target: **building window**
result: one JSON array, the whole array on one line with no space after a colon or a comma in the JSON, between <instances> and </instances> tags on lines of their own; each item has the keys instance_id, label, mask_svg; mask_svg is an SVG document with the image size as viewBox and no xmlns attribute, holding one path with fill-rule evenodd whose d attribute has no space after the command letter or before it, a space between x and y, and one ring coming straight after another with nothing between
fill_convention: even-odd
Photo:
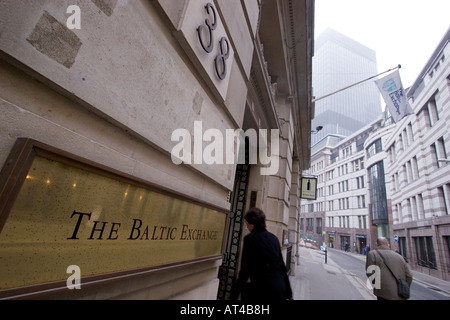
<instances>
[{"instance_id":1,"label":"building window","mask_svg":"<svg viewBox=\"0 0 450 320\"><path fill-rule=\"evenodd\" d=\"M369 179L368 183L370 183L371 187L369 190L370 192L370 202L372 205L372 220L373 224L377 224L388 223L388 215L386 195L386 187L384 170L384 166L382 161L381 161L368 168L368 173Z\"/></svg>"},{"instance_id":2,"label":"building window","mask_svg":"<svg viewBox=\"0 0 450 320\"><path fill-rule=\"evenodd\" d=\"M421 110L418 115L419 115L419 117L424 119L426 126L429 127L431 126L431 122L429 114L428 109L425 105Z\"/></svg>"},{"instance_id":3,"label":"building window","mask_svg":"<svg viewBox=\"0 0 450 320\"><path fill-rule=\"evenodd\" d=\"M439 119L439 114L435 98L436 94L436 92L424 106L422 110L427 121L427 123L431 128Z\"/></svg>"},{"instance_id":4,"label":"building window","mask_svg":"<svg viewBox=\"0 0 450 320\"><path fill-rule=\"evenodd\" d=\"M413 197L409 199L409 202L411 207L410 209L412 214L412 218L413 220L417 220L418 219L418 215L417 202L415 197Z\"/></svg>"},{"instance_id":5,"label":"building window","mask_svg":"<svg viewBox=\"0 0 450 320\"><path fill-rule=\"evenodd\" d=\"M411 169L411 164L410 162L406 162L404 168L405 166L405 171L406 179L407 183L410 183L413 179Z\"/></svg>"},{"instance_id":6,"label":"building window","mask_svg":"<svg viewBox=\"0 0 450 320\"><path fill-rule=\"evenodd\" d=\"M322 218L317 218L316 220L317 224L317 228L316 233L318 234L322 234Z\"/></svg>"},{"instance_id":7,"label":"building window","mask_svg":"<svg viewBox=\"0 0 450 320\"><path fill-rule=\"evenodd\" d=\"M443 165L445 165L444 161L439 161L442 160L447 160L447 155L445 147L445 145L443 137L441 137L434 143L430 146L433 163L437 165L438 169L439 168Z\"/></svg>"},{"instance_id":8,"label":"building window","mask_svg":"<svg viewBox=\"0 0 450 320\"><path fill-rule=\"evenodd\" d=\"M405 141L404 145L407 146L409 146L410 143L408 135L406 128L404 128L404 129L401 135L402 135L402 140Z\"/></svg>"},{"instance_id":9,"label":"building window","mask_svg":"<svg viewBox=\"0 0 450 320\"><path fill-rule=\"evenodd\" d=\"M392 151L390 152L391 156L391 163L396 161L397 160L396 157L396 145L395 141L392 145L392 147L388 150Z\"/></svg>"},{"instance_id":10,"label":"building window","mask_svg":"<svg viewBox=\"0 0 450 320\"><path fill-rule=\"evenodd\" d=\"M444 163L438 160L447 160L447 155L445 147L444 139L442 136L436 143L436 147L435 149L438 162L438 167L441 167Z\"/></svg>"},{"instance_id":11,"label":"building window","mask_svg":"<svg viewBox=\"0 0 450 320\"><path fill-rule=\"evenodd\" d=\"M328 217L329 221L329 227L334 227L334 217Z\"/></svg>"},{"instance_id":12,"label":"building window","mask_svg":"<svg viewBox=\"0 0 450 320\"><path fill-rule=\"evenodd\" d=\"M402 206L400 202L398 205L397 203L397 216L399 223L402 223L403 221Z\"/></svg>"},{"instance_id":13,"label":"building window","mask_svg":"<svg viewBox=\"0 0 450 320\"><path fill-rule=\"evenodd\" d=\"M382 151L382 144L381 139L378 139L370 145L369 146L367 149L368 158L369 158L378 153Z\"/></svg>"},{"instance_id":14,"label":"building window","mask_svg":"<svg viewBox=\"0 0 450 320\"><path fill-rule=\"evenodd\" d=\"M412 167L413 173L416 178L416 179L420 178L420 171L419 171L417 158L415 155L412 159Z\"/></svg>"},{"instance_id":15,"label":"building window","mask_svg":"<svg viewBox=\"0 0 450 320\"><path fill-rule=\"evenodd\" d=\"M398 137L399 150L403 151L404 149L405 151L405 148L403 140L403 136L400 134Z\"/></svg>"},{"instance_id":16,"label":"building window","mask_svg":"<svg viewBox=\"0 0 450 320\"><path fill-rule=\"evenodd\" d=\"M361 196L357 196L358 206L358 208L364 208L366 207L365 200L365 196L363 195Z\"/></svg>"},{"instance_id":17,"label":"building window","mask_svg":"<svg viewBox=\"0 0 450 320\"><path fill-rule=\"evenodd\" d=\"M306 221L307 219L307 223L306 230L312 232L313 232L314 226L314 219L312 218L307 218Z\"/></svg>"},{"instance_id":18,"label":"building window","mask_svg":"<svg viewBox=\"0 0 450 320\"><path fill-rule=\"evenodd\" d=\"M367 227L366 216L358 216L358 221L360 230L361 229L367 229Z\"/></svg>"},{"instance_id":19,"label":"building window","mask_svg":"<svg viewBox=\"0 0 450 320\"><path fill-rule=\"evenodd\" d=\"M437 269L437 266L435 254L432 241L432 237L413 237L416 248L417 257L417 261L418 265L426 267L433 269Z\"/></svg>"},{"instance_id":20,"label":"building window","mask_svg":"<svg viewBox=\"0 0 450 320\"><path fill-rule=\"evenodd\" d=\"M399 237L399 250L401 255L402 255L406 262L408 262L408 258L407 247L406 238L404 237Z\"/></svg>"},{"instance_id":21,"label":"building window","mask_svg":"<svg viewBox=\"0 0 450 320\"><path fill-rule=\"evenodd\" d=\"M444 185L438 188L438 196L439 198L438 203L442 203L441 208L443 204L444 215L449 215L449 200L448 189L448 185Z\"/></svg>"},{"instance_id":22,"label":"building window","mask_svg":"<svg viewBox=\"0 0 450 320\"><path fill-rule=\"evenodd\" d=\"M334 175L334 169L327 172L327 180L332 180Z\"/></svg>"},{"instance_id":23,"label":"building window","mask_svg":"<svg viewBox=\"0 0 450 320\"><path fill-rule=\"evenodd\" d=\"M448 253L447 257L450 258L450 236L445 236L444 239L446 243L447 247L447 255Z\"/></svg>"},{"instance_id":24,"label":"building window","mask_svg":"<svg viewBox=\"0 0 450 320\"><path fill-rule=\"evenodd\" d=\"M422 194L418 194L416 198L417 202L417 207L418 219L423 219L425 218L424 205L423 198Z\"/></svg>"},{"instance_id":25,"label":"building window","mask_svg":"<svg viewBox=\"0 0 450 320\"><path fill-rule=\"evenodd\" d=\"M412 125L410 122L407 127L407 131L410 144L414 141L414 134L413 132Z\"/></svg>"}]
</instances>

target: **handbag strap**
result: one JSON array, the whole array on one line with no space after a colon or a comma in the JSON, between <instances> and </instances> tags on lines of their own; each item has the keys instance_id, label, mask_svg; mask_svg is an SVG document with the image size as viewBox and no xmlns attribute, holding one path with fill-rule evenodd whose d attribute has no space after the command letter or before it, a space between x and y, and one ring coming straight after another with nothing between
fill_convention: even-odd
<instances>
[{"instance_id":1,"label":"handbag strap","mask_svg":"<svg viewBox=\"0 0 450 320\"><path fill-rule=\"evenodd\" d=\"M398 278L396 276L389 267L388 264L387 264L385 259L381 253L378 249L374 250L380 255L385 265L391 273L397 282L398 282Z\"/></svg>"}]
</instances>

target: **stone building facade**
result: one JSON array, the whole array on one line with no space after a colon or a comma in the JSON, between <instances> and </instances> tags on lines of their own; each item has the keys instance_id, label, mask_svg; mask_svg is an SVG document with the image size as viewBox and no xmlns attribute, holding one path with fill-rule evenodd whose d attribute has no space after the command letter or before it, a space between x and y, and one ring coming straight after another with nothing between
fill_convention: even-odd
<instances>
[{"instance_id":1,"label":"stone building facade","mask_svg":"<svg viewBox=\"0 0 450 320\"><path fill-rule=\"evenodd\" d=\"M314 0L230 1L172 0L104 1L7 1L0 2L0 167L0 213L1 271L0 298L113 299L225 299L239 269L240 246L245 233L242 216L251 205L260 207L267 212L268 229L278 236L288 265L295 264L300 202L298 195L299 172L309 167L311 123L313 115L311 76ZM248 161L238 158L247 152Z\"/></svg>"},{"instance_id":2,"label":"stone building facade","mask_svg":"<svg viewBox=\"0 0 450 320\"><path fill-rule=\"evenodd\" d=\"M398 237L398 242L390 241L409 263L413 269L450 281L450 168L449 164L450 136L449 124L450 118L449 108L450 104L450 29L438 45L415 82L409 90L407 95L415 114L406 117L396 124L384 147L387 154L385 162L386 168L386 178L390 184L387 197L391 199L393 226L393 235Z\"/></svg>"}]
</instances>

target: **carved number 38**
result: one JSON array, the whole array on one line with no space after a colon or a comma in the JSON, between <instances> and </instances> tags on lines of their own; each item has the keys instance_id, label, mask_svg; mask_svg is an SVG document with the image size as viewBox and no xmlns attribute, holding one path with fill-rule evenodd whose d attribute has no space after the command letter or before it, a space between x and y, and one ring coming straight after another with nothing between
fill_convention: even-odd
<instances>
[{"instance_id":1,"label":"carved number 38","mask_svg":"<svg viewBox=\"0 0 450 320\"><path fill-rule=\"evenodd\" d=\"M211 53L214 47L214 39L213 32L217 27L217 19L216 12L212 4L208 3L205 7L206 11L210 17L205 20L205 25L201 25L197 28L197 32L200 43L205 52ZM229 58L230 50L228 39L224 36L219 40L219 53L214 60L215 68L216 73L220 80L225 79L227 73L226 60ZM206 41L202 38L204 34L208 35ZM212 18L212 23L211 20L209 18Z\"/></svg>"}]
</instances>

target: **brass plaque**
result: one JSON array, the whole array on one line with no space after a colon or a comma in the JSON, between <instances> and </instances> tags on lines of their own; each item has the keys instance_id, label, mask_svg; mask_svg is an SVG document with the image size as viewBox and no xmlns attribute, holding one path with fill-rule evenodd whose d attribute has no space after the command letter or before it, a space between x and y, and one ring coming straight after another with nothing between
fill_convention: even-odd
<instances>
[{"instance_id":1,"label":"brass plaque","mask_svg":"<svg viewBox=\"0 0 450 320\"><path fill-rule=\"evenodd\" d=\"M174 263L206 257L221 255L226 218L224 213L182 198L158 192L108 176L36 156L5 223L0 235L0 290L69 279L67 268L72 265L79 266L81 273L81 277L112 273Z\"/></svg>"}]
</instances>

